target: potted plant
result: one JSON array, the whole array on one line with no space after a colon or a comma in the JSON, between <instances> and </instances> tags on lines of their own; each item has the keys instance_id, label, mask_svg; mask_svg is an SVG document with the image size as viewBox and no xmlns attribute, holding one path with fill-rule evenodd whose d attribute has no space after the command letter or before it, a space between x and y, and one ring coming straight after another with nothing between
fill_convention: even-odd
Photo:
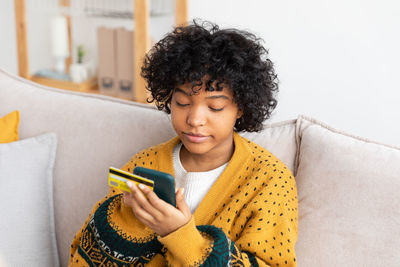
<instances>
[{"instance_id":1,"label":"potted plant","mask_svg":"<svg viewBox=\"0 0 400 267\"><path fill-rule=\"evenodd\" d=\"M77 46L77 63L71 64L70 67L70 72L71 80L76 83L80 83L87 80L89 77L88 67L83 64L83 59L86 53L86 51L83 45L81 44Z\"/></svg>"}]
</instances>

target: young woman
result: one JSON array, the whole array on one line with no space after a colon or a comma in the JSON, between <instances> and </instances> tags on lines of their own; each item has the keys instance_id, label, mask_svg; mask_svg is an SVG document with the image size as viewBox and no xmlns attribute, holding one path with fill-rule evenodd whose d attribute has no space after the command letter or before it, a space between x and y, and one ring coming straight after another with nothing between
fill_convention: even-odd
<instances>
[{"instance_id":1,"label":"young woman","mask_svg":"<svg viewBox=\"0 0 400 267\"><path fill-rule=\"evenodd\" d=\"M165 266L296 266L294 246L297 238L297 194L295 180L289 169L266 149L240 136L239 131L258 131L262 129L262 124L270 115L276 104L277 78L267 52L257 37L250 33L233 29L219 29L215 24L194 22L191 26L177 28L156 44L146 57L142 72L157 107L171 114L171 121L177 136L169 141L144 150L135 155L122 169L131 172L137 165L173 174L178 189L176 193L176 208L160 199L153 191L143 185L128 184L133 193L122 192L111 188L109 194L95 205L91 214L73 240L69 264L79 266Z\"/></svg>"}]
</instances>

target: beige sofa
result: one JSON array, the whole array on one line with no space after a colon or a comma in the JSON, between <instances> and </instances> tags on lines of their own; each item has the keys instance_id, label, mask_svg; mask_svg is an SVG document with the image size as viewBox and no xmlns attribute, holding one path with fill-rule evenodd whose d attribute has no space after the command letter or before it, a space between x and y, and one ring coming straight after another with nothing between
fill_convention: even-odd
<instances>
[{"instance_id":1,"label":"beige sofa","mask_svg":"<svg viewBox=\"0 0 400 267\"><path fill-rule=\"evenodd\" d=\"M400 149L342 133L305 116L293 120L267 125L261 133L245 133L244 135L267 148L286 163L296 176L299 204L299 233L296 251L299 266L400 266ZM41 266L67 265L71 240L84 221L95 202L107 192L107 173L110 166L120 167L141 149L167 140L175 135L167 115L149 106L107 97L47 88L0 71L0 117L14 110L21 111L20 139L25 139L51 132L56 134L57 142L53 181L54 219L56 247L48 244L41 246L55 253L47 253L48 261L42 261ZM49 230L40 233L52 240L52 205L42 207L50 210ZM30 258L24 259L27 266L40 260ZM25 210L24 204L12 209ZM14 224L2 216L6 223Z\"/></svg>"}]
</instances>

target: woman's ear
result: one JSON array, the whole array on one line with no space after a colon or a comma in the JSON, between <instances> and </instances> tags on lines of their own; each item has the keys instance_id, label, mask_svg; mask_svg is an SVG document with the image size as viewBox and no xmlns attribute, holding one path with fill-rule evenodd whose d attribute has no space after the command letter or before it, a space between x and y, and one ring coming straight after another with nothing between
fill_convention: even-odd
<instances>
[{"instance_id":1,"label":"woman's ear","mask_svg":"<svg viewBox=\"0 0 400 267\"><path fill-rule=\"evenodd\" d=\"M237 115L237 119L241 118L243 114L243 110L240 110L239 108Z\"/></svg>"}]
</instances>

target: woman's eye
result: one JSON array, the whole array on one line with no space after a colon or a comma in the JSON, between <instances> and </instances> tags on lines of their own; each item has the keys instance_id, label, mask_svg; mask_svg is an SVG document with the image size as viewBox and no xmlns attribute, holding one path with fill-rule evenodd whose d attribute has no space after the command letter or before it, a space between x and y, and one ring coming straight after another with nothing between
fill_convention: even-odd
<instances>
[{"instance_id":1,"label":"woman's eye","mask_svg":"<svg viewBox=\"0 0 400 267\"><path fill-rule=\"evenodd\" d=\"M176 104L181 107L184 107L190 105L188 104L181 103L177 101L176 101Z\"/></svg>"},{"instance_id":2,"label":"woman's eye","mask_svg":"<svg viewBox=\"0 0 400 267\"><path fill-rule=\"evenodd\" d=\"M217 112L217 111L221 111L225 108L218 108L210 107L209 106L210 110Z\"/></svg>"}]
</instances>

